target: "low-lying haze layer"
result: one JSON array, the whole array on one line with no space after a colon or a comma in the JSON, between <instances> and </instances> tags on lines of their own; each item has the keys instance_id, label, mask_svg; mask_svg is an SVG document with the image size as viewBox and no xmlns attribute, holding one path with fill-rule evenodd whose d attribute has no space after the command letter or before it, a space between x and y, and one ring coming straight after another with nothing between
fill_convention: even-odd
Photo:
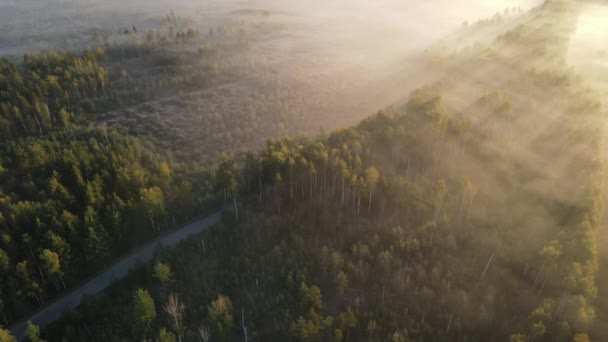
<instances>
[{"instance_id":1,"label":"low-lying haze layer","mask_svg":"<svg viewBox=\"0 0 608 342\"><path fill-rule=\"evenodd\" d=\"M236 0L220 1L214 0L202 2L187 0L170 1L166 0L152 1L79 0L18 1L11 0L0 3L0 31L5 32L0 39L1 53L19 54L23 52L60 46L75 47L66 43L85 42L87 36L98 30L102 31L113 27L117 29L134 24L140 25L164 15L171 9L188 16L197 15L201 20L200 25L205 26L221 20L226 14L239 9L252 8L285 13L293 16L294 22L306 21L317 26L322 32L310 34L313 38L326 39L332 37L348 38L362 48L367 44L373 44L368 47L395 49L422 45L449 33L464 21L485 18L506 8L519 7L526 9L539 4L540 0L458 1L436 0L422 2L389 0L377 1L292 1L258 0L240 1ZM351 30L344 34L338 34L345 28Z\"/></svg>"}]
</instances>

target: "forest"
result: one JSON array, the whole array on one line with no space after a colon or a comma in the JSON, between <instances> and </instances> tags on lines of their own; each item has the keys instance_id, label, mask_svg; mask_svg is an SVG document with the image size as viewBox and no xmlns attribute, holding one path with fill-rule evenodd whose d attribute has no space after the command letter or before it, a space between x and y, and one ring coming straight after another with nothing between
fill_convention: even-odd
<instances>
[{"instance_id":1,"label":"forest","mask_svg":"<svg viewBox=\"0 0 608 342\"><path fill-rule=\"evenodd\" d=\"M274 71L278 64L256 57L273 31L259 19L273 16L271 11L237 13L255 17L204 32L172 10L157 28L141 32L132 24L109 36L95 33L84 51L25 54L21 62L0 59L0 342L16 341L9 328L85 282L129 252L205 214L222 210L222 222L172 248L158 248L151 263L143 264L99 294L85 297L80 305L46 327L29 322L22 341L438 341L583 342L608 340L603 251L606 112L601 95L566 61L584 1L551 0L528 11L508 9L488 19L462 24L460 39L447 39L425 51L423 64L441 76L412 90L405 101L385 108L351 126L318 131L318 127L335 127L317 116L326 97L295 79L287 81ZM472 38L489 32L493 39Z\"/></svg>"},{"instance_id":2,"label":"forest","mask_svg":"<svg viewBox=\"0 0 608 342\"><path fill-rule=\"evenodd\" d=\"M0 166L2 209L0 213L0 257L2 269L0 276L0 320L8 326L33 310L60 296L137 246L219 206L212 181L211 157L219 154L227 146L193 139L178 139L163 124L175 120L161 119L157 112L152 120L130 124L129 118L114 112L132 104L139 105L164 94L187 91L189 87L199 92L201 85L224 83L242 73L233 66L241 64L240 52L247 50L246 31L241 27L217 27L204 35L188 26L187 21L171 12L157 29L139 33L134 25L112 36L92 35L90 47L79 53L46 52L26 54L21 63L0 59ZM216 141L236 132L218 128L231 126L241 118L217 117L215 127L205 120L198 119L197 126L224 132ZM184 153L180 148L186 140L200 143L202 148L193 161L191 151ZM282 123L271 117L261 117L260 130L265 126L264 122ZM253 147L256 141L242 141Z\"/></svg>"}]
</instances>

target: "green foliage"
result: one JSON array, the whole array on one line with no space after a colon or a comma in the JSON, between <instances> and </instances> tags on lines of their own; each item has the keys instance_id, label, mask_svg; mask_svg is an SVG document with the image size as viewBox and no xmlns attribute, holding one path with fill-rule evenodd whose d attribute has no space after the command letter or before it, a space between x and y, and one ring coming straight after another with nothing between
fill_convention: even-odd
<instances>
[{"instance_id":1,"label":"green foliage","mask_svg":"<svg viewBox=\"0 0 608 342\"><path fill-rule=\"evenodd\" d=\"M30 322L28 322L28 325L26 329L24 334L25 340L27 342L45 342L44 340L40 339L40 329L38 326L34 325Z\"/></svg>"},{"instance_id":2,"label":"green foliage","mask_svg":"<svg viewBox=\"0 0 608 342\"><path fill-rule=\"evenodd\" d=\"M341 271L335 276L334 281L334 283L336 288L336 292L339 294L344 294L345 290L347 289L348 283L348 276L342 271Z\"/></svg>"},{"instance_id":3,"label":"green foliage","mask_svg":"<svg viewBox=\"0 0 608 342\"><path fill-rule=\"evenodd\" d=\"M9 331L0 327L0 341L3 342L17 342L17 339L13 336L11 335Z\"/></svg>"},{"instance_id":4,"label":"green foliage","mask_svg":"<svg viewBox=\"0 0 608 342\"><path fill-rule=\"evenodd\" d=\"M225 340L234 326L233 311L232 303L228 297L220 295L214 300L211 303L208 307L208 314L214 327L216 336L221 340Z\"/></svg>"},{"instance_id":5,"label":"green foliage","mask_svg":"<svg viewBox=\"0 0 608 342\"><path fill-rule=\"evenodd\" d=\"M45 136L12 141L2 145L1 163L6 167L0 189L0 228L7 238L0 242L0 268L7 278L0 282L0 293L5 299L6 317L19 317L72 284L78 283L130 249L136 244L152 238L165 230L190 219L200 203L194 197L193 184L184 180L190 172L205 173L205 169L196 170L179 163L172 163L174 170L168 172L169 167L160 153L146 146L142 140L127 136L115 129L109 129L104 133L95 128L73 128L70 133L60 132ZM20 279L15 276L17 264L24 261L29 262ZM195 185L203 194L211 189L204 185ZM46 273L41 275L36 268Z\"/></svg>"},{"instance_id":6,"label":"green foliage","mask_svg":"<svg viewBox=\"0 0 608 342\"><path fill-rule=\"evenodd\" d=\"M8 271L10 261L8 256L1 248L0 251L0 271L4 273Z\"/></svg>"},{"instance_id":7,"label":"green foliage","mask_svg":"<svg viewBox=\"0 0 608 342\"><path fill-rule=\"evenodd\" d=\"M162 283L164 284L171 280L173 275L173 274L169 265L161 262L155 263L153 276L157 279Z\"/></svg>"},{"instance_id":8,"label":"green foliage","mask_svg":"<svg viewBox=\"0 0 608 342\"><path fill-rule=\"evenodd\" d=\"M572 341L573 342L590 342L590 340L589 336L585 333L580 333L576 335L575 335Z\"/></svg>"},{"instance_id":9,"label":"green foliage","mask_svg":"<svg viewBox=\"0 0 608 342\"><path fill-rule=\"evenodd\" d=\"M57 274L61 272L60 265L59 257L57 253L53 252L48 249L44 249L41 254L40 258L42 265L48 274Z\"/></svg>"},{"instance_id":10,"label":"green foliage","mask_svg":"<svg viewBox=\"0 0 608 342\"><path fill-rule=\"evenodd\" d=\"M167 331L166 329L162 328L159 332L159 334L157 338L156 337L155 342L176 342L177 340L176 335L171 332Z\"/></svg>"},{"instance_id":11,"label":"green foliage","mask_svg":"<svg viewBox=\"0 0 608 342\"><path fill-rule=\"evenodd\" d=\"M269 140L259 154L249 153L243 159L222 156L215 173L219 192L235 184L242 193L258 192L255 201L247 202L245 220L227 223L163 255L162 259L173 272L171 286L180 290L186 307L183 336L196 332L203 321L215 338L228 340L243 335L243 323L250 338L292 340L493 340L510 337L515 341L535 336L536 341L571 339L576 331L586 331L595 314L586 294L578 289L593 283L585 280L584 274L593 274L592 264L583 262L595 254L581 250L579 243L592 251L589 241L590 221L569 230L570 223L525 222L503 212L506 205L538 205L508 183L487 187L480 176L458 169L448 156L451 150L461 149L458 158L482 158L486 131L467 131L466 138L450 130L457 122L437 115L421 115L413 111L379 113L354 128L336 131L315 141L302 137ZM521 235L534 228L539 237L521 249ZM474 215L476 211L492 213L490 222ZM377 203L371 211L359 211L360 203L368 204ZM548 200L537 210L554 210ZM123 331L121 322L114 322L115 330ZM508 228L488 230L488 224ZM200 303L212 303L201 311ZM568 211L582 206L578 201ZM512 333L525 330L525 336ZM218 297L218 289L227 294ZM310 165L319 166L311 173Z\"/></svg>"},{"instance_id":12,"label":"green foliage","mask_svg":"<svg viewBox=\"0 0 608 342\"><path fill-rule=\"evenodd\" d=\"M510 342L525 342L526 340L526 336L522 334L514 334L510 336Z\"/></svg>"},{"instance_id":13,"label":"green foliage","mask_svg":"<svg viewBox=\"0 0 608 342\"><path fill-rule=\"evenodd\" d=\"M132 314L133 316L134 330L136 334L145 334L151 324L156 317L156 313L155 304L153 299L147 291L142 289L138 289L133 295L133 309Z\"/></svg>"},{"instance_id":14,"label":"green foliage","mask_svg":"<svg viewBox=\"0 0 608 342\"><path fill-rule=\"evenodd\" d=\"M223 153L220 157L220 161L218 166L216 170L215 181L216 186L218 190L223 191L225 199L227 199L229 193L233 195L231 196L235 196L238 190L237 187L237 176L235 168L235 163L233 159L227 154Z\"/></svg>"},{"instance_id":15,"label":"green foliage","mask_svg":"<svg viewBox=\"0 0 608 342\"><path fill-rule=\"evenodd\" d=\"M393 333L391 341L394 342L407 342L409 341L407 331L402 332L400 331L395 331L397 332Z\"/></svg>"}]
</instances>

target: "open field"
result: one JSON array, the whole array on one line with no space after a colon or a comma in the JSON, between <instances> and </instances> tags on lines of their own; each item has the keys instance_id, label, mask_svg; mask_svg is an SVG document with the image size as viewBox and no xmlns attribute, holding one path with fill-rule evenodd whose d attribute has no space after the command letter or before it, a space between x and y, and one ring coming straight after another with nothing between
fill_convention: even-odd
<instances>
[{"instance_id":1,"label":"open field","mask_svg":"<svg viewBox=\"0 0 608 342\"><path fill-rule=\"evenodd\" d=\"M244 49L228 52L232 60L221 67L229 76L200 85L193 84L181 94L173 92L156 96L149 102L110 111L99 116L99 122L124 125L141 134L150 133L155 138L176 148L176 152L191 156L213 156L222 151L242 151L252 144L259 146L265 139L303 132L317 134L320 128L327 130L352 124L381 108L401 105L416 86L438 79L442 73L428 61L425 50L435 45L430 43L462 24L461 19L495 13L494 9L479 3L463 8L462 13L438 20L437 29L420 34L425 23L403 20L398 15L428 16L441 4L404 6L394 2L381 6L361 3L355 9L332 4L323 11L311 11L311 5L290 5L268 1L259 2L210 4L208 9L194 11L194 17L184 17L184 21L201 31L205 37L200 41L219 39L205 34L210 30L226 27L246 34ZM506 21L487 30L479 39L490 39L514 25ZM138 58L121 66L134 74L147 75ZM209 17L213 17L216 26L205 27ZM515 18L521 12L508 7ZM388 19L382 13L393 13ZM536 2L527 2L526 7Z\"/></svg>"}]
</instances>

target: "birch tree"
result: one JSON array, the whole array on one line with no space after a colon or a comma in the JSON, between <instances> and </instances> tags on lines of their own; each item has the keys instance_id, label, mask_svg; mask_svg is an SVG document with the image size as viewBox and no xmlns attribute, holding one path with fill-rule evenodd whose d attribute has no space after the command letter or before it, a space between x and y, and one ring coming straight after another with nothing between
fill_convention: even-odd
<instances>
[{"instance_id":1,"label":"birch tree","mask_svg":"<svg viewBox=\"0 0 608 342\"><path fill-rule=\"evenodd\" d=\"M181 342L182 340L182 325L183 315L185 307L181 302L178 296L174 293L170 294L167 302L164 308L165 311L169 314L173 321L173 325L178 336L178 340Z\"/></svg>"},{"instance_id":2,"label":"birch tree","mask_svg":"<svg viewBox=\"0 0 608 342\"><path fill-rule=\"evenodd\" d=\"M380 175L378 171L374 166L370 167L366 170L365 178L367 187L369 193L368 212L371 213L373 194L378 184L380 179Z\"/></svg>"}]
</instances>

